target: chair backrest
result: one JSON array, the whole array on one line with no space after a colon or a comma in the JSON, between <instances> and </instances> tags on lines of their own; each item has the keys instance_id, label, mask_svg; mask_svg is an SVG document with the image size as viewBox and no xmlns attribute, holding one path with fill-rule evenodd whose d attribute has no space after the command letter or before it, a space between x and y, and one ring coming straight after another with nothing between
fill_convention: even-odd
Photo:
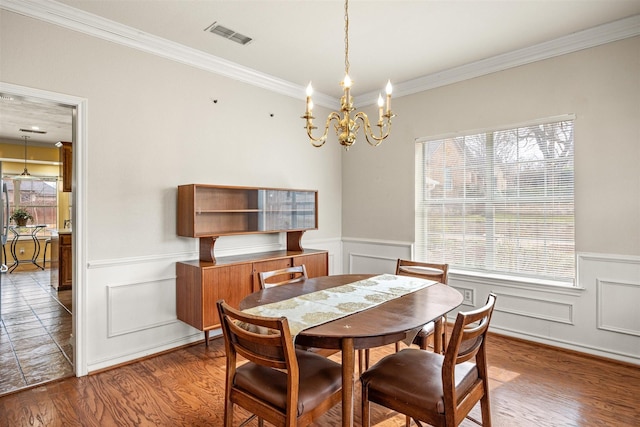
<instances>
[{"instance_id":1,"label":"chair backrest","mask_svg":"<svg viewBox=\"0 0 640 427\"><path fill-rule=\"evenodd\" d=\"M234 362L231 368L235 371L235 360L238 354L257 365L297 372L297 360L295 356L295 349L286 318L270 318L251 315L232 308L222 300L217 302L217 306L222 328L228 360L232 358Z\"/></svg>"},{"instance_id":2,"label":"chair backrest","mask_svg":"<svg viewBox=\"0 0 640 427\"><path fill-rule=\"evenodd\" d=\"M448 264L429 263L400 259L398 258L396 268L396 275L402 275L422 278L437 281L441 283L447 284L448 280Z\"/></svg>"},{"instance_id":3,"label":"chair backrest","mask_svg":"<svg viewBox=\"0 0 640 427\"><path fill-rule=\"evenodd\" d=\"M290 267L272 271L258 273L260 288L263 289L275 286L286 284L301 282L307 279L308 277L305 265L304 264L299 266Z\"/></svg>"},{"instance_id":4,"label":"chair backrest","mask_svg":"<svg viewBox=\"0 0 640 427\"><path fill-rule=\"evenodd\" d=\"M442 370L442 380L444 396L445 414L456 414L457 419L463 418L477 401L488 392L488 382L486 352L486 336L496 300L496 295L490 292L486 304L482 307L471 311L458 313L453 329L450 340L445 352ZM456 380L455 375L456 365L472 360L474 358L478 374L478 378L473 386L469 388L466 396L458 396L456 392Z\"/></svg>"}]
</instances>

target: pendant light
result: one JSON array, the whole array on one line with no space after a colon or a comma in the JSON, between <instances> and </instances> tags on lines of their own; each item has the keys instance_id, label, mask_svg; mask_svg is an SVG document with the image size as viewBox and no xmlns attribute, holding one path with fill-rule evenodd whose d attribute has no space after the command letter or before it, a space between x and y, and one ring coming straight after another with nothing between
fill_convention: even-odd
<instances>
[{"instance_id":1,"label":"pendant light","mask_svg":"<svg viewBox=\"0 0 640 427\"><path fill-rule=\"evenodd\" d=\"M22 173L13 177L14 180L19 180L38 179L33 177L32 177L28 170L27 165L27 139L30 137L25 135L24 137L23 135L24 141L24 169Z\"/></svg>"}]
</instances>

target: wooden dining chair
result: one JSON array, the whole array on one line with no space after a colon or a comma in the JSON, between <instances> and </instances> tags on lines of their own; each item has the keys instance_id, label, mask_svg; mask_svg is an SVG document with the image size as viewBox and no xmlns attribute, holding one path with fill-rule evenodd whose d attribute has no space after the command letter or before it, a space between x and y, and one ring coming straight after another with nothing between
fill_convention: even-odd
<instances>
[{"instance_id":1,"label":"wooden dining chair","mask_svg":"<svg viewBox=\"0 0 640 427\"><path fill-rule=\"evenodd\" d=\"M260 289L263 289L275 286L286 284L302 282L308 278L306 267L304 265L290 267L276 270L258 273Z\"/></svg>"},{"instance_id":2,"label":"wooden dining chair","mask_svg":"<svg viewBox=\"0 0 640 427\"><path fill-rule=\"evenodd\" d=\"M428 263L399 259L397 259L395 274L399 275L416 277L428 280L434 280L441 283L447 284L448 276L448 264L442 264ZM443 353L446 340L446 318L443 317L437 321L428 323L422 327L414 338L413 343L417 344L421 349L427 350L430 335L434 337L434 343L433 348L435 352ZM364 350L359 350L359 365L360 373L362 373L363 365L365 370L369 368L370 356L369 348ZM400 351L400 342L395 343L396 352Z\"/></svg>"},{"instance_id":3,"label":"wooden dining chair","mask_svg":"<svg viewBox=\"0 0 640 427\"><path fill-rule=\"evenodd\" d=\"M430 263L398 259L396 267L396 275L401 275L422 278L428 280L434 280L444 284L448 284L448 264ZM446 345L446 317L443 317L437 321L427 323L417 334L413 342L418 345L421 349L427 350L429 337L433 336L433 351L443 353ZM396 343L396 351L399 351L399 343Z\"/></svg>"},{"instance_id":4,"label":"wooden dining chair","mask_svg":"<svg viewBox=\"0 0 640 427\"><path fill-rule=\"evenodd\" d=\"M307 426L339 402L342 396L342 384L341 365L315 353L295 349L286 317L274 318L249 315L234 309L221 300L217 304L223 333L226 353L226 373L224 419L224 427L231 427L233 423L234 405L238 405L258 417L260 427L265 420L276 426L288 427L297 426Z\"/></svg>"},{"instance_id":5,"label":"wooden dining chair","mask_svg":"<svg viewBox=\"0 0 640 427\"><path fill-rule=\"evenodd\" d=\"M308 277L305 265L303 264L299 266L296 266L270 271L258 273L260 289L263 289L288 284L303 283ZM328 357L338 352L338 350L332 349L325 349L296 345L297 350L298 349L309 351Z\"/></svg>"},{"instance_id":6,"label":"wooden dining chair","mask_svg":"<svg viewBox=\"0 0 640 427\"><path fill-rule=\"evenodd\" d=\"M385 357L361 375L362 391L362 419L364 427L370 427L370 401L406 415L408 427L412 418L420 426L422 421L434 426L458 426L465 418L473 407L480 401L483 427L490 427L491 422L486 353L486 344L487 332L497 297L491 292L485 306L475 310L458 313L449 343L444 355L413 348L407 348Z\"/></svg>"}]
</instances>

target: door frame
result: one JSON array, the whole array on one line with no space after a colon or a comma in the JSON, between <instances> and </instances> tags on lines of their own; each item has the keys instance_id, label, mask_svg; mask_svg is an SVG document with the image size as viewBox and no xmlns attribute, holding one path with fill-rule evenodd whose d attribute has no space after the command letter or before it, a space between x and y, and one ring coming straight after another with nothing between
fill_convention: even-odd
<instances>
[{"instance_id":1,"label":"door frame","mask_svg":"<svg viewBox=\"0 0 640 427\"><path fill-rule=\"evenodd\" d=\"M76 376L87 376L87 361L86 352L87 334L86 327L87 293L86 278L87 274L86 237L86 212L87 142L87 116L88 100L84 98L7 83L0 81L0 92L18 97L54 103L73 108L72 127L73 145L72 212L73 224L72 243L73 261L72 312L72 336L74 371Z\"/></svg>"}]
</instances>

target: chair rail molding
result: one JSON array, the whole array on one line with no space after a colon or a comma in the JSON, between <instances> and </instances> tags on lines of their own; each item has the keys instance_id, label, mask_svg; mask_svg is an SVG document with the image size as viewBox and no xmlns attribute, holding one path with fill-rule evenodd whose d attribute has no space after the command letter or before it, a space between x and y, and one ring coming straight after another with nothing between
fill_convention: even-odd
<instances>
[{"instance_id":1,"label":"chair rail molding","mask_svg":"<svg viewBox=\"0 0 640 427\"><path fill-rule=\"evenodd\" d=\"M485 277L480 274L469 275L451 270L448 284L469 297L459 309L466 308L485 300L490 291L496 293L498 298L491 326L493 332L632 364L640 365L640 319L637 315L637 303L640 299L640 257L614 254L578 253L576 286L560 286L543 283L532 283L507 279L493 275ZM342 239L345 273L390 273L394 271L397 258L413 259L413 243L347 237ZM453 310L448 316L451 321L458 310Z\"/></svg>"}]
</instances>

